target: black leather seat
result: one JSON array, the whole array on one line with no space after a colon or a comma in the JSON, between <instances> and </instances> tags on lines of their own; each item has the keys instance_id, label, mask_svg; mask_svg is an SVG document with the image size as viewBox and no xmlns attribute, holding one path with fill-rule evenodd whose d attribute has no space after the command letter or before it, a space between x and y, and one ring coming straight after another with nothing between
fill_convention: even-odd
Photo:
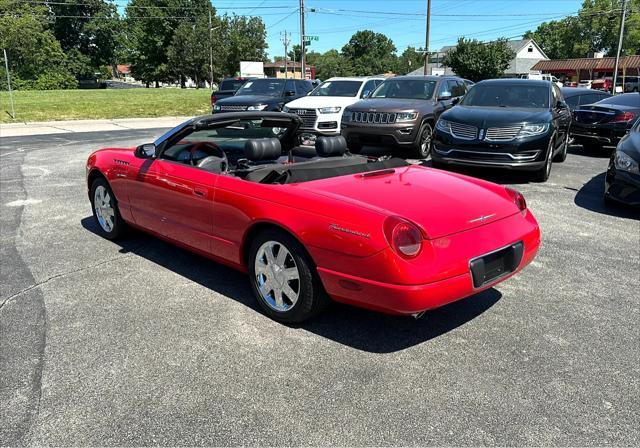
<instances>
[{"instance_id":1,"label":"black leather seat","mask_svg":"<svg viewBox=\"0 0 640 448\"><path fill-rule=\"evenodd\" d=\"M282 152L282 148L280 142L277 138L265 138L263 139L257 139L247 140L245 143L244 152L246 159L247 159L253 162L272 161L277 160L280 156Z\"/></svg>"},{"instance_id":2,"label":"black leather seat","mask_svg":"<svg viewBox=\"0 0 640 448\"><path fill-rule=\"evenodd\" d=\"M343 156L347 151L347 144L346 139L341 135L336 136L322 136L317 138L315 144L315 149L318 156L323 158L328 157L336 157Z\"/></svg>"}]
</instances>

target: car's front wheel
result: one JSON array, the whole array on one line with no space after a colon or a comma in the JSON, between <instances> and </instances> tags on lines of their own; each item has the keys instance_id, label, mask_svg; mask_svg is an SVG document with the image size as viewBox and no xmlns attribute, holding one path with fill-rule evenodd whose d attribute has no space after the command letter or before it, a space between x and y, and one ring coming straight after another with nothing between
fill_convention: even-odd
<instances>
[{"instance_id":1,"label":"car's front wheel","mask_svg":"<svg viewBox=\"0 0 640 448\"><path fill-rule=\"evenodd\" d=\"M109 239L114 240L122 236L126 229L126 224L120 214L117 201L106 179L99 177L92 184L90 192L90 196L93 213L94 218L102 234Z\"/></svg>"},{"instance_id":2,"label":"car's front wheel","mask_svg":"<svg viewBox=\"0 0 640 448\"><path fill-rule=\"evenodd\" d=\"M556 162L560 163L565 161L568 153L569 141L570 140L569 133L567 132L564 139L563 144L562 150L554 157L553 161Z\"/></svg>"},{"instance_id":3,"label":"car's front wheel","mask_svg":"<svg viewBox=\"0 0 640 448\"><path fill-rule=\"evenodd\" d=\"M533 180L537 182L546 182L549 178L551 171L553 160L553 151L555 138L555 134L551 137L546 153L545 162L543 167L533 173Z\"/></svg>"},{"instance_id":4,"label":"car's front wheel","mask_svg":"<svg viewBox=\"0 0 640 448\"><path fill-rule=\"evenodd\" d=\"M415 144L410 150L409 155L411 158L420 159L426 159L429 155L431 150L433 130L432 126L428 123L424 123L421 127L418 139Z\"/></svg>"},{"instance_id":5,"label":"car's front wheel","mask_svg":"<svg viewBox=\"0 0 640 448\"><path fill-rule=\"evenodd\" d=\"M273 229L265 231L252 241L249 252L248 265L252 288L260 306L269 316L276 320L287 323L297 323L311 318L323 309L328 299L321 285L309 256L303 246L294 238L285 232Z\"/></svg>"}]
</instances>

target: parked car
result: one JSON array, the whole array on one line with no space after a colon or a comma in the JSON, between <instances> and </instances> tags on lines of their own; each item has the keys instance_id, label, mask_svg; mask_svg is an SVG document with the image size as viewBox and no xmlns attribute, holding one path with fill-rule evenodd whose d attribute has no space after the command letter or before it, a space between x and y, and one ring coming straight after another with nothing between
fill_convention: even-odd
<instances>
[{"instance_id":1,"label":"parked car","mask_svg":"<svg viewBox=\"0 0 640 448\"><path fill-rule=\"evenodd\" d=\"M624 92L636 92L640 91L640 76L626 76L624 80Z\"/></svg>"},{"instance_id":2,"label":"parked car","mask_svg":"<svg viewBox=\"0 0 640 448\"><path fill-rule=\"evenodd\" d=\"M609 203L614 202L627 204L640 208L640 120L637 120L630 132L621 139L617 147L616 151L612 153L605 179L605 185L604 200Z\"/></svg>"},{"instance_id":3,"label":"parked car","mask_svg":"<svg viewBox=\"0 0 640 448\"><path fill-rule=\"evenodd\" d=\"M340 133L340 124L343 113L346 107L369 95L374 89L384 81L383 77L360 78L348 77L336 77L324 82L309 95L290 102L282 109L298 115L303 119L302 129L317 134L334 135Z\"/></svg>"},{"instance_id":4,"label":"parked car","mask_svg":"<svg viewBox=\"0 0 640 448\"><path fill-rule=\"evenodd\" d=\"M256 78L242 77L238 77L234 78L227 78L223 79L219 86L219 90L215 91L211 93L211 106L213 107L217 101L234 95L237 91L243 85L248 81Z\"/></svg>"},{"instance_id":5,"label":"parked car","mask_svg":"<svg viewBox=\"0 0 640 448\"><path fill-rule=\"evenodd\" d=\"M571 114L559 88L554 84L547 81L516 79L496 79L478 82L457 106L441 115L436 125L432 157L434 166L443 166L447 164L506 168L532 171L535 180L543 182L548 179L553 161L562 162L566 159Z\"/></svg>"},{"instance_id":6,"label":"parked car","mask_svg":"<svg viewBox=\"0 0 640 448\"><path fill-rule=\"evenodd\" d=\"M597 79L592 81L591 85L591 89L605 91L611 93L612 93L613 82L612 78L606 77L607 78L603 78Z\"/></svg>"},{"instance_id":7,"label":"parked car","mask_svg":"<svg viewBox=\"0 0 640 448\"><path fill-rule=\"evenodd\" d=\"M213 107L212 113L245 111L249 110L272 111L281 111L284 104L306 95L313 90L311 82L307 80L271 78L261 78L248 81L239 88L235 95L218 101Z\"/></svg>"},{"instance_id":8,"label":"parked car","mask_svg":"<svg viewBox=\"0 0 640 448\"><path fill-rule=\"evenodd\" d=\"M640 117L640 93L636 92L612 96L589 105L580 105L574 112L574 119L571 130L571 136L576 143L581 143L586 150L599 150L604 146L616 146L620 140Z\"/></svg>"},{"instance_id":9,"label":"parked car","mask_svg":"<svg viewBox=\"0 0 640 448\"><path fill-rule=\"evenodd\" d=\"M393 148L402 148L408 150L408 156L415 158L425 158L430 154L433 128L437 119L442 112L452 107L467 92L467 86L464 80L456 77L418 76L402 76L387 79L373 91L369 97L353 104L345 109L342 119L342 133L345 137L352 152L360 152L363 145L386 146Z\"/></svg>"},{"instance_id":10,"label":"parked car","mask_svg":"<svg viewBox=\"0 0 640 448\"><path fill-rule=\"evenodd\" d=\"M175 244L249 274L252 290L260 307L271 317L282 322L301 322L319 312L328 299L390 313L411 316L486 290L523 269L536 255L540 242L539 226L519 192L497 184L414 165L397 158L380 160L347 153L346 142L342 136L322 137L317 142L318 158L294 164L280 154L293 151L301 119L295 114L249 111L196 117L180 125L151 143L132 148L110 148L91 153L87 162L87 187L97 229L109 240L122 236L127 226L140 228ZM417 198L425 198L416 207Z\"/></svg>"},{"instance_id":11,"label":"parked car","mask_svg":"<svg viewBox=\"0 0 640 448\"><path fill-rule=\"evenodd\" d=\"M557 77L550 74L531 73L531 74L520 75L520 79L540 80L552 82L560 88L564 86L563 84Z\"/></svg>"},{"instance_id":12,"label":"parked car","mask_svg":"<svg viewBox=\"0 0 640 448\"><path fill-rule=\"evenodd\" d=\"M577 108L582 105L592 104L601 100L612 96L611 94L603 91L597 91L585 88L564 88L560 89L565 101L572 112Z\"/></svg>"},{"instance_id":13,"label":"parked car","mask_svg":"<svg viewBox=\"0 0 640 448\"><path fill-rule=\"evenodd\" d=\"M578 87L578 82L576 81L565 81L563 87L576 88Z\"/></svg>"},{"instance_id":14,"label":"parked car","mask_svg":"<svg viewBox=\"0 0 640 448\"><path fill-rule=\"evenodd\" d=\"M578 83L578 88L582 88L591 89L592 81L593 80L580 80Z\"/></svg>"}]
</instances>

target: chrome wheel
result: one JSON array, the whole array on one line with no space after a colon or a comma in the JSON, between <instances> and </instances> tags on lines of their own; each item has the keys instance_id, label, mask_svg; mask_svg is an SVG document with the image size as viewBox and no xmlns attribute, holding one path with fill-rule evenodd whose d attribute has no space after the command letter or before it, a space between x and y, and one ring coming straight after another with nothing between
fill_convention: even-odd
<instances>
[{"instance_id":1,"label":"chrome wheel","mask_svg":"<svg viewBox=\"0 0 640 448\"><path fill-rule=\"evenodd\" d=\"M424 129L422 135L421 134L420 150L422 157L425 158L429 155L430 151L432 132L431 127L427 125Z\"/></svg>"},{"instance_id":2,"label":"chrome wheel","mask_svg":"<svg viewBox=\"0 0 640 448\"><path fill-rule=\"evenodd\" d=\"M100 185L95 189L94 196L94 207L98 223L105 232L110 232L114 229L115 211L111 196L108 191L104 186Z\"/></svg>"},{"instance_id":3,"label":"chrome wheel","mask_svg":"<svg viewBox=\"0 0 640 448\"><path fill-rule=\"evenodd\" d=\"M278 241L267 241L259 247L255 257L254 268L256 284L261 297L268 306L277 312L287 312L296 305L300 292L300 275L295 260L287 248Z\"/></svg>"}]
</instances>

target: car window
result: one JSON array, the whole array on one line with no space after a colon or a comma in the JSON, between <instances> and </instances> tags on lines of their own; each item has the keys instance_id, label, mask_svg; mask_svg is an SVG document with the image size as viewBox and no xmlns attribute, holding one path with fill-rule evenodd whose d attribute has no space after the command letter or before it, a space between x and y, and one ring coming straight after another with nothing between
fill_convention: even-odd
<instances>
[{"instance_id":1,"label":"car window","mask_svg":"<svg viewBox=\"0 0 640 448\"><path fill-rule=\"evenodd\" d=\"M224 91L234 91L239 89L245 82L245 80L237 79L226 79L222 81L220 85L219 90Z\"/></svg>"},{"instance_id":2,"label":"car window","mask_svg":"<svg viewBox=\"0 0 640 448\"><path fill-rule=\"evenodd\" d=\"M594 94L586 94L581 96L580 101L580 105L585 105L592 104L601 100L606 97L605 95L601 95L593 93Z\"/></svg>"},{"instance_id":3,"label":"car window","mask_svg":"<svg viewBox=\"0 0 640 448\"><path fill-rule=\"evenodd\" d=\"M459 97L464 96L465 92L466 94L466 89L464 83L456 80L448 80L447 83L447 87L449 92L451 93L452 97Z\"/></svg>"},{"instance_id":4,"label":"car window","mask_svg":"<svg viewBox=\"0 0 640 448\"><path fill-rule=\"evenodd\" d=\"M296 84L298 94L302 94L305 95L310 92L313 88L311 83L307 81L297 81Z\"/></svg>"},{"instance_id":5,"label":"car window","mask_svg":"<svg viewBox=\"0 0 640 448\"><path fill-rule=\"evenodd\" d=\"M285 84L285 80L281 79L269 79L265 78L263 79L259 79L247 81L238 91L236 95L240 96L243 95L256 95L277 96L281 96Z\"/></svg>"},{"instance_id":6,"label":"car window","mask_svg":"<svg viewBox=\"0 0 640 448\"><path fill-rule=\"evenodd\" d=\"M491 83L489 84L477 84L472 87L462 100L461 104L469 106L488 107L509 107L532 108L549 108L549 89L547 86L500 83Z\"/></svg>"},{"instance_id":7,"label":"car window","mask_svg":"<svg viewBox=\"0 0 640 448\"><path fill-rule=\"evenodd\" d=\"M288 92L290 91L296 93L296 91L295 82L292 80L287 80L283 91Z\"/></svg>"},{"instance_id":8,"label":"car window","mask_svg":"<svg viewBox=\"0 0 640 448\"><path fill-rule=\"evenodd\" d=\"M365 83L361 93L361 97L365 97L366 95L371 93L375 89L376 85L374 80L370 80Z\"/></svg>"},{"instance_id":9,"label":"car window","mask_svg":"<svg viewBox=\"0 0 640 448\"><path fill-rule=\"evenodd\" d=\"M315 89L311 96L328 96L351 97L357 96L359 89L363 82L359 81L338 80L336 81L324 81L319 87Z\"/></svg>"},{"instance_id":10,"label":"car window","mask_svg":"<svg viewBox=\"0 0 640 448\"><path fill-rule=\"evenodd\" d=\"M640 107L640 93L630 93L608 97L604 99L599 102L601 104L615 104L620 105Z\"/></svg>"},{"instance_id":11,"label":"car window","mask_svg":"<svg viewBox=\"0 0 640 448\"><path fill-rule=\"evenodd\" d=\"M565 98L565 102L566 102L570 109L574 109L578 106L580 98L579 94L574 96L568 97Z\"/></svg>"},{"instance_id":12,"label":"car window","mask_svg":"<svg viewBox=\"0 0 640 448\"><path fill-rule=\"evenodd\" d=\"M161 158L167 160L190 164L191 160L197 161L209 155L216 155L223 151L230 158L244 157L244 146L246 141L250 139L277 138L282 138L287 131L287 128L275 127L273 122L266 121L262 119L242 119L226 126L196 131L186 136L181 137L179 141L171 143L162 153Z\"/></svg>"},{"instance_id":13,"label":"car window","mask_svg":"<svg viewBox=\"0 0 640 448\"><path fill-rule=\"evenodd\" d=\"M426 80L394 79L388 79L378 86L371 96L373 98L387 98L410 99L430 99L433 95L435 89L436 83L435 81Z\"/></svg>"}]
</instances>

